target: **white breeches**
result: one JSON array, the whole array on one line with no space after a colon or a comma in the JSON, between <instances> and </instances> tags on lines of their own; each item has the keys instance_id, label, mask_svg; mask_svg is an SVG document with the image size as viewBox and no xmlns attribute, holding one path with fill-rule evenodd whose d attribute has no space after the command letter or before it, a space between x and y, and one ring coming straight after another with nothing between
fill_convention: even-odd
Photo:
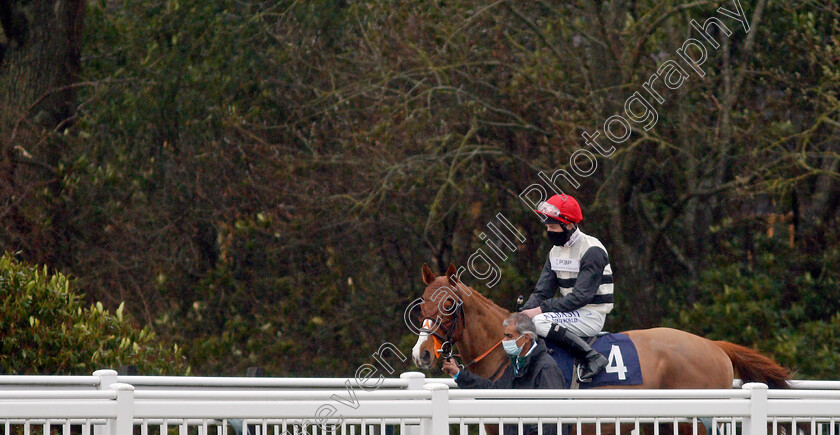
<instances>
[{"instance_id":1,"label":"white breeches","mask_svg":"<svg viewBox=\"0 0 840 435\"><path fill-rule=\"evenodd\" d=\"M549 312L536 315L533 319L537 333L540 337L545 337L552 324L559 324L578 336L585 337L594 336L601 332L605 322L605 315L590 309L583 307L579 309L567 312Z\"/></svg>"}]
</instances>

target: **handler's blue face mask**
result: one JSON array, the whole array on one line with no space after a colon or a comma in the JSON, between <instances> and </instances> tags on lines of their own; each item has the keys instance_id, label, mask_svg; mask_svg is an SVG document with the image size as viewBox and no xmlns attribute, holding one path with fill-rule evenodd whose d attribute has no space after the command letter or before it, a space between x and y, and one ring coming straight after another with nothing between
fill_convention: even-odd
<instances>
[{"instance_id":1,"label":"handler's blue face mask","mask_svg":"<svg viewBox=\"0 0 840 435\"><path fill-rule=\"evenodd\" d=\"M516 341L523 336L520 336L519 338L512 340L503 340L502 345L506 353L511 356L517 356L521 353L523 346L517 346Z\"/></svg>"}]
</instances>

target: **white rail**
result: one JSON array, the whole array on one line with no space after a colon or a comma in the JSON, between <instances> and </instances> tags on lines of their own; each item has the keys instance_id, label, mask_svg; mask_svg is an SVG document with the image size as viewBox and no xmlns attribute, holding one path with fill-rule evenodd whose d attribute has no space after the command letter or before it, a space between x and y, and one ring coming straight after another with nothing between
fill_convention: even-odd
<instances>
[{"instance_id":1,"label":"white rail","mask_svg":"<svg viewBox=\"0 0 840 435\"><path fill-rule=\"evenodd\" d=\"M0 433L50 433L60 426L61 433L104 434L163 434L176 427L179 434L218 434L237 433L289 435L296 434L399 434L422 435L483 433L486 425L512 425L520 433L527 433L528 425L540 425L539 430L574 428L598 434L653 428L651 435L658 435L660 428L688 429L695 435L734 435L790 435L799 432L812 435L840 435L836 425L840 422L840 381L797 381L792 390L768 390L764 384L749 384L734 390L457 390L450 379L428 379L419 373L405 373L398 379L381 379L380 383L340 378L229 378L120 376L107 369L90 376L0 376Z\"/></svg>"},{"instance_id":2,"label":"white rail","mask_svg":"<svg viewBox=\"0 0 840 435\"><path fill-rule=\"evenodd\" d=\"M137 389L210 389L217 390L229 388L237 390L248 389L296 390L307 389L341 389L346 387L347 382L356 383L354 378L281 378L218 377L178 376L122 376L111 370L100 370L89 376L38 376L0 375L0 391L6 390L41 389L47 388L51 390L64 388L75 390L88 389L92 390L103 389L103 385L119 382L132 385ZM812 380L795 380L790 383L795 390L840 390L840 381ZM409 387L414 372L408 372L399 378L384 378L378 389L404 389ZM417 377L421 383L441 383L456 389L456 383L450 378L426 378L417 372ZM733 384L733 388L741 388L741 382L737 379Z\"/></svg>"}]
</instances>

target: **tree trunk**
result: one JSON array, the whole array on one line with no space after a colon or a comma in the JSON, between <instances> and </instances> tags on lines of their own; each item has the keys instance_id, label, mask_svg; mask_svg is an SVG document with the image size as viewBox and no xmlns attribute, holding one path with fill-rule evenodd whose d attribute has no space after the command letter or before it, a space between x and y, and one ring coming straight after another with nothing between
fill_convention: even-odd
<instances>
[{"instance_id":1,"label":"tree trunk","mask_svg":"<svg viewBox=\"0 0 840 435\"><path fill-rule=\"evenodd\" d=\"M76 85L80 71L81 34L85 4L83 0L49 0L27 1L0 0L0 114L0 224L6 230L0 239L4 249L21 250L27 259L54 265L66 263L67 206L62 199L62 179L64 175L59 164L67 151L64 140L76 113Z\"/></svg>"}]
</instances>

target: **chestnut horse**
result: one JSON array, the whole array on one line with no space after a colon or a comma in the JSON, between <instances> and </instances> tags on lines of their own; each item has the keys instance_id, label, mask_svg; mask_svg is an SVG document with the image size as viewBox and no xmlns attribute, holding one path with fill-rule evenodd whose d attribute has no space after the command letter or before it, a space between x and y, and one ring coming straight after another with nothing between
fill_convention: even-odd
<instances>
[{"instance_id":1,"label":"chestnut horse","mask_svg":"<svg viewBox=\"0 0 840 435\"><path fill-rule=\"evenodd\" d=\"M623 331L637 348L643 381L641 385L604 387L600 388L675 389L732 389L734 376L745 382L762 382L773 388L788 388L790 372L771 359L751 349L724 341L712 341L687 332L668 328ZM511 313L459 281L455 266L451 264L443 276L435 276L425 263L421 272L426 286L420 308L423 328L412 352L414 363L420 369L430 369L440 357L440 348L446 354L450 346L456 344L462 360L470 372L485 378L496 377L509 360L499 344L503 333L502 323Z\"/></svg>"}]
</instances>

